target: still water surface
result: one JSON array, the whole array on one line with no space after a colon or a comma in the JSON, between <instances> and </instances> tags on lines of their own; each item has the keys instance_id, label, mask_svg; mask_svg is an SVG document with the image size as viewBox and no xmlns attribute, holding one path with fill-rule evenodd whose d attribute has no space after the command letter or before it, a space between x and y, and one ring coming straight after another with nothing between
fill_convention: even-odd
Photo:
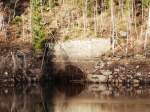
<instances>
[{"instance_id":1,"label":"still water surface","mask_svg":"<svg viewBox=\"0 0 150 112\"><path fill-rule=\"evenodd\" d=\"M75 83L77 84L55 84L35 85L21 86L19 85L15 87L1 87L0 90L0 112L150 112L150 87L148 86L125 86L119 85L115 86L98 84L79 84Z\"/></svg>"}]
</instances>

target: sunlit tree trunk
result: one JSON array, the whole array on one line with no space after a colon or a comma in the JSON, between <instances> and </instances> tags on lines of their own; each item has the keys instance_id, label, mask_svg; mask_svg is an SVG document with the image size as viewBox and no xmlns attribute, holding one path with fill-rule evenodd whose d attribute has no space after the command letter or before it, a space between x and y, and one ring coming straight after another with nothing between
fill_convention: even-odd
<instances>
[{"instance_id":1,"label":"sunlit tree trunk","mask_svg":"<svg viewBox=\"0 0 150 112\"><path fill-rule=\"evenodd\" d=\"M98 21L98 28L101 32L100 31L100 35L102 38L102 34L103 28L102 26L103 22L103 14L101 12L100 17L100 21ZM104 6L104 2L102 0L101 5L103 8ZM105 11L105 10L104 9L104 11Z\"/></svg>"},{"instance_id":2,"label":"sunlit tree trunk","mask_svg":"<svg viewBox=\"0 0 150 112\"><path fill-rule=\"evenodd\" d=\"M14 10L13 14L13 18L15 18L16 12L17 3L20 1L18 0L15 1L14 9L12 10Z\"/></svg>"},{"instance_id":3,"label":"sunlit tree trunk","mask_svg":"<svg viewBox=\"0 0 150 112\"><path fill-rule=\"evenodd\" d=\"M25 23L24 16L22 16L22 37L24 42L25 40L25 26L24 28Z\"/></svg>"},{"instance_id":4,"label":"sunlit tree trunk","mask_svg":"<svg viewBox=\"0 0 150 112\"><path fill-rule=\"evenodd\" d=\"M126 8L126 12L127 12L126 16L127 24L126 22L127 30L126 28L127 32L126 30L127 34L126 45L126 56L128 54L128 50L129 40L129 33L131 29L131 24L130 26L131 21L130 16L131 15L130 12L130 0L126 0L126 6L125 4Z\"/></svg>"},{"instance_id":5,"label":"sunlit tree trunk","mask_svg":"<svg viewBox=\"0 0 150 112\"><path fill-rule=\"evenodd\" d=\"M119 0L119 6L121 10L121 15L123 18L124 11L123 6L124 8L123 1L124 0Z\"/></svg>"},{"instance_id":6,"label":"sunlit tree trunk","mask_svg":"<svg viewBox=\"0 0 150 112\"><path fill-rule=\"evenodd\" d=\"M4 25L4 16L2 11L0 11L0 31L3 31Z\"/></svg>"},{"instance_id":7,"label":"sunlit tree trunk","mask_svg":"<svg viewBox=\"0 0 150 112\"><path fill-rule=\"evenodd\" d=\"M29 23L29 29L31 33L30 32L30 36L32 39L32 11L33 9L32 4L32 0L30 0L30 13L29 17L30 15L29 20L30 18ZM30 42L32 43L32 40L30 38L29 40L31 40Z\"/></svg>"},{"instance_id":8,"label":"sunlit tree trunk","mask_svg":"<svg viewBox=\"0 0 150 112\"><path fill-rule=\"evenodd\" d=\"M83 11L83 17L84 29L84 37L86 35L87 27L87 10L88 0L85 0L84 4L85 4Z\"/></svg>"},{"instance_id":9,"label":"sunlit tree trunk","mask_svg":"<svg viewBox=\"0 0 150 112\"><path fill-rule=\"evenodd\" d=\"M144 10L143 5L141 6L142 10L141 11L142 15L141 20L143 24L144 21ZM141 26L140 39L143 39L143 26Z\"/></svg>"},{"instance_id":10,"label":"sunlit tree trunk","mask_svg":"<svg viewBox=\"0 0 150 112\"><path fill-rule=\"evenodd\" d=\"M134 17L134 2L135 1L131 0L131 23L132 21L131 25L133 23ZM131 36L131 43L132 41L131 45L133 48L134 45L133 36ZM133 31L133 28L132 29Z\"/></svg>"},{"instance_id":11,"label":"sunlit tree trunk","mask_svg":"<svg viewBox=\"0 0 150 112\"><path fill-rule=\"evenodd\" d=\"M148 20L148 33L150 33L150 7L149 7Z\"/></svg>"},{"instance_id":12,"label":"sunlit tree trunk","mask_svg":"<svg viewBox=\"0 0 150 112\"><path fill-rule=\"evenodd\" d=\"M110 1L111 11L111 15L112 29L112 48L113 56L115 54L114 50L115 52L115 24L114 11L114 1L112 0Z\"/></svg>"},{"instance_id":13,"label":"sunlit tree trunk","mask_svg":"<svg viewBox=\"0 0 150 112\"><path fill-rule=\"evenodd\" d=\"M94 2L96 2L94 6L94 28L95 36L97 36L97 29L98 31L97 27L98 29L97 25L98 26L97 18L97 14L98 10L97 12L98 5L97 0Z\"/></svg>"},{"instance_id":14,"label":"sunlit tree trunk","mask_svg":"<svg viewBox=\"0 0 150 112\"><path fill-rule=\"evenodd\" d=\"M4 32L4 10L3 5L0 5L0 33L1 31Z\"/></svg>"},{"instance_id":15,"label":"sunlit tree trunk","mask_svg":"<svg viewBox=\"0 0 150 112\"><path fill-rule=\"evenodd\" d=\"M136 36L135 34L136 37L137 42L139 38L137 27L137 19L136 12L137 14L136 4L136 0L133 0L134 4L133 2L134 6L134 20L135 26L134 24L135 30L135 32Z\"/></svg>"},{"instance_id":16,"label":"sunlit tree trunk","mask_svg":"<svg viewBox=\"0 0 150 112\"><path fill-rule=\"evenodd\" d=\"M145 53L146 55L147 43L148 38L150 35L150 7L149 5L148 16L147 29L145 38L144 43L144 47Z\"/></svg>"}]
</instances>

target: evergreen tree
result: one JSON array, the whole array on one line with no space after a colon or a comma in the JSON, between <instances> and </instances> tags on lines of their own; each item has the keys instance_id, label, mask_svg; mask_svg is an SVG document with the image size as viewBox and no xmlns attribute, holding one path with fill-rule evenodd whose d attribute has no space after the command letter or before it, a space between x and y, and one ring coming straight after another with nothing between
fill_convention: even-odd
<instances>
[{"instance_id":1,"label":"evergreen tree","mask_svg":"<svg viewBox=\"0 0 150 112\"><path fill-rule=\"evenodd\" d=\"M35 50L37 51L41 50L42 45L41 44L43 41L45 37L44 29L43 18L42 19L41 5L41 3L42 5L41 0L31 0L31 5L32 15L32 19L31 17L32 21L32 31L33 45Z\"/></svg>"}]
</instances>

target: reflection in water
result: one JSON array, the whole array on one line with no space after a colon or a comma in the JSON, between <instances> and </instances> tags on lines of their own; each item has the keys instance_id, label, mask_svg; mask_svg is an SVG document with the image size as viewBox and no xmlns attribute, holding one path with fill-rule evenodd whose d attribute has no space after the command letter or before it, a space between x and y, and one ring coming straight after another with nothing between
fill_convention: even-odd
<instances>
[{"instance_id":1,"label":"reflection in water","mask_svg":"<svg viewBox=\"0 0 150 112\"><path fill-rule=\"evenodd\" d=\"M134 87L118 86L105 85L97 84L81 84L77 83L73 84L56 84L52 83L54 84L36 85L23 86L11 87L1 87L0 90L0 112L150 112L150 100L149 102L150 94L150 87L148 86L138 86Z\"/></svg>"}]
</instances>

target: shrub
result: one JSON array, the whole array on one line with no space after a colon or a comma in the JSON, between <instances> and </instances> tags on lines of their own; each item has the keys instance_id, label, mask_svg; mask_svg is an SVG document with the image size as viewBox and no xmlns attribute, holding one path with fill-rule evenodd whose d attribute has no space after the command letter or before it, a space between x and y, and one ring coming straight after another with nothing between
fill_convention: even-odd
<instances>
[{"instance_id":1,"label":"shrub","mask_svg":"<svg viewBox=\"0 0 150 112\"><path fill-rule=\"evenodd\" d=\"M150 2L150 0L141 0L142 4L146 7L148 7Z\"/></svg>"},{"instance_id":2,"label":"shrub","mask_svg":"<svg viewBox=\"0 0 150 112\"><path fill-rule=\"evenodd\" d=\"M43 21L40 9L41 8L40 5L41 5L40 0L33 0L31 1L32 9L32 31L33 45L35 51L37 51L41 50L42 46L43 45L41 45L44 39L45 39L44 25L43 23L42 25Z\"/></svg>"}]
</instances>

